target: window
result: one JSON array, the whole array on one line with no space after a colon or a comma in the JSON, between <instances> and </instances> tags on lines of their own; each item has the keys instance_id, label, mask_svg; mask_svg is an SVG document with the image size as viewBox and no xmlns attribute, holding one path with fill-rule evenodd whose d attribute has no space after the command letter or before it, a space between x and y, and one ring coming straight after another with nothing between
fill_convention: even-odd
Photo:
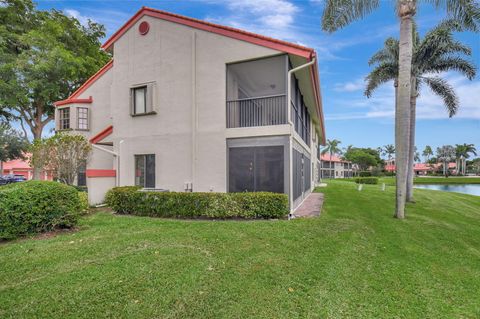
<instances>
[{"instance_id":1,"label":"window","mask_svg":"<svg viewBox=\"0 0 480 319\"><path fill-rule=\"evenodd\" d=\"M146 113L146 103L147 98L146 97L147 89L148 88L144 87L133 88L133 114L142 114Z\"/></svg>"},{"instance_id":2,"label":"window","mask_svg":"<svg viewBox=\"0 0 480 319\"><path fill-rule=\"evenodd\" d=\"M79 130L88 130L88 108L85 108L81 107L77 109L78 127Z\"/></svg>"},{"instance_id":3,"label":"window","mask_svg":"<svg viewBox=\"0 0 480 319\"><path fill-rule=\"evenodd\" d=\"M155 154L149 154L145 155L135 155L135 185L146 188L155 188Z\"/></svg>"},{"instance_id":4,"label":"window","mask_svg":"<svg viewBox=\"0 0 480 319\"><path fill-rule=\"evenodd\" d=\"M62 130L69 129L70 127L70 109L68 108L62 108L64 109L59 109L59 129Z\"/></svg>"},{"instance_id":5,"label":"window","mask_svg":"<svg viewBox=\"0 0 480 319\"><path fill-rule=\"evenodd\" d=\"M78 171L77 180L77 186L86 186L86 163L82 163L79 167Z\"/></svg>"}]
</instances>

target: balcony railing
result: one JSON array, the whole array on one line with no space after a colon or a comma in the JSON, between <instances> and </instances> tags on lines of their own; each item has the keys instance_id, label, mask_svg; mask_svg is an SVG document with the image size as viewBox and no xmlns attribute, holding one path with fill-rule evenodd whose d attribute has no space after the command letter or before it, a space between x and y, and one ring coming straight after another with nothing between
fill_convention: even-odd
<instances>
[{"instance_id":1,"label":"balcony railing","mask_svg":"<svg viewBox=\"0 0 480 319\"><path fill-rule=\"evenodd\" d=\"M278 95L250 98L227 101L227 108L226 112L227 118L227 128L250 127L276 125L287 124L286 94Z\"/></svg>"}]
</instances>

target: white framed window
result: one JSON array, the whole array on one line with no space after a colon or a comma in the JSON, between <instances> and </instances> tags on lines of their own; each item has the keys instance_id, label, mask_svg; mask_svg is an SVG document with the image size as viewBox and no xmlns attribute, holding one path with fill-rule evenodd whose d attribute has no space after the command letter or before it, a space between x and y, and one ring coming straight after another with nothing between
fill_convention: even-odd
<instances>
[{"instance_id":1,"label":"white framed window","mask_svg":"<svg viewBox=\"0 0 480 319\"><path fill-rule=\"evenodd\" d=\"M70 129L70 109L68 108L63 108L58 110L59 118L59 129L62 130Z\"/></svg>"},{"instance_id":2,"label":"white framed window","mask_svg":"<svg viewBox=\"0 0 480 319\"><path fill-rule=\"evenodd\" d=\"M80 130L87 130L89 129L88 122L88 108L83 107L79 107L78 109L77 107L77 119L78 123L77 124L77 128Z\"/></svg>"}]
</instances>

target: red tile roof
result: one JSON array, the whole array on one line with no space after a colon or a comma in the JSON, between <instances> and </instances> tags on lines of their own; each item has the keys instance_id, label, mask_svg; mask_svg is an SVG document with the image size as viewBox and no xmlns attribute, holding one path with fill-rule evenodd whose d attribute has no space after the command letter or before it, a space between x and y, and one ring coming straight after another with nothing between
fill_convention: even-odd
<instances>
[{"instance_id":1,"label":"red tile roof","mask_svg":"<svg viewBox=\"0 0 480 319\"><path fill-rule=\"evenodd\" d=\"M19 159L15 159L7 162L3 162L3 168L4 170L21 169L31 169L31 167L28 162L29 161Z\"/></svg>"},{"instance_id":2,"label":"red tile roof","mask_svg":"<svg viewBox=\"0 0 480 319\"><path fill-rule=\"evenodd\" d=\"M332 155L330 158L330 154L326 153L326 154L321 155L321 161L336 162L349 162L342 159L338 156L336 155Z\"/></svg>"}]
</instances>

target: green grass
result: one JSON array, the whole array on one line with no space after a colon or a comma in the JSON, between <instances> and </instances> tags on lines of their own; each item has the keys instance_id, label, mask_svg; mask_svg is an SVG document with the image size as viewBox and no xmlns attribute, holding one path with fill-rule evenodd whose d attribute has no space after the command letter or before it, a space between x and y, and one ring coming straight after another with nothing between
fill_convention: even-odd
<instances>
[{"instance_id":1,"label":"green grass","mask_svg":"<svg viewBox=\"0 0 480 319\"><path fill-rule=\"evenodd\" d=\"M0 318L476 318L480 317L480 197L416 189L417 204L408 205L407 220L392 219L394 198L393 187L382 193L379 185L365 186L362 192L356 191L354 184L334 181L320 190L325 193L326 201L321 218L287 221L177 221L96 213L83 219L79 231L41 240L25 239L0 245Z\"/></svg>"},{"instance_id":2,"label":"green grass","mask_svg":"<svg viewBox=\"0 0 480 319\"><path fill-rule=\"evenodd\" d=\"M450 184L480 184L480 177L460 177L452 176L447 178L443 177L418 177L414 179L414 184L445 184L443 185ZM387 185L395 185L395 177L379 177L379 184L385 183ZM356 178L347 178L343 179L335 179L339 181L344 181L353 182Z\"/></svg>"}]
</instances>

